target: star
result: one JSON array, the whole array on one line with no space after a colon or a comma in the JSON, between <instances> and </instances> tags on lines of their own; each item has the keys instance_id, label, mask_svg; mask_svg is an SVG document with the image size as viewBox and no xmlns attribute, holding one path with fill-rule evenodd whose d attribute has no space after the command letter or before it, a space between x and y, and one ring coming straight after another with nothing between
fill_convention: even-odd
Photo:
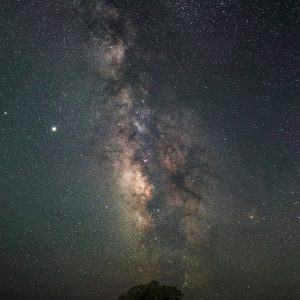
<instances>
[{"instance_id":1,"label":"star","mask_svg":"<svg viewBox=\"0 0 300 300\"><path fill-rule=\"evenodd\" d=\"M52 126L51 129L52 132L57 132L57 127L56 126Z\"/></svg>"}]
</instances>

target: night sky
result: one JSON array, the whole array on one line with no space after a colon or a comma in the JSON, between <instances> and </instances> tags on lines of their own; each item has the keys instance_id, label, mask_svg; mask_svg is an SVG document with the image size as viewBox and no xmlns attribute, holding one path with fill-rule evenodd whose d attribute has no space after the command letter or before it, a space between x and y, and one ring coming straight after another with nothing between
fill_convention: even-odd
<instances>
[{"instance_id":1,"label":"night sky","mask_svg":"<svg viewBox=\"0 0 300 300\"><path fill-rule=\"evenodd\" d=\"M0 4L0 108L0 299L96 299L113 300L132 286L153 280L180 288L187 299L252 299L300 299L300 248L299 233L300 211L300 2L295 0L244 0L97 0L76 1L62 0L3 0Z\"/></svg>"}]
</instances>

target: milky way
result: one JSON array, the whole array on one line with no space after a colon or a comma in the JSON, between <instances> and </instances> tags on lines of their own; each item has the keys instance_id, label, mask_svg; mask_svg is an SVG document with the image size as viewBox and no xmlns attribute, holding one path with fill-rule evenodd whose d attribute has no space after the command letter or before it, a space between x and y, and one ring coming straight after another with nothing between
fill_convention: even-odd
<instances>
[{"instance_id":1,"label":"milky way","mask_svg":"<svg viewBox=\"0 0 300 300\"><path fill-rule=\"evenodd\" d=\"M147 256L147 263L143 262L146 273L150 276L166 279L176 277L183 286L199 287L209 280L209 270L216 256L212 247L212 231L223 201L232 197L229 192L222 175L220 153L217 144L213 144L208 132L192 110L177 102L175 94L169 91L167 86L159 89L164 95L163 101L155 101L152 91L159 85L143 70L143 66L159 64L158 52L145 50L137 45L135 38L141 33L132 23L130 16L126 15L114 5L103 2L85 4L85 12L88 16L87 20L92 31L90 52L94 58L100 80L102 94L106 95L100 105L109 116L107 137L98 150L98 158L102 165L105 176L109 178L108 185L112 193L118 200L119 212L124 225L118 228L120 235L125 236L125 242L134 244L135 249L140 248ZM176 263L183 270L175 276L170 266Z\"/></svg>"}]
</instances>

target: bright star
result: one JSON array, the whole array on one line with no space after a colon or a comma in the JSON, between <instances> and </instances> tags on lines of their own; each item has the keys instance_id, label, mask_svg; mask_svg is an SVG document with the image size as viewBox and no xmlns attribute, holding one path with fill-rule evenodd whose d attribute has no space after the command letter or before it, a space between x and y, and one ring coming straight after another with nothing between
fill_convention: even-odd
<instances>
[{"instance_id":1,"label":"bright star","mask_svg":"<svg viewBox=\"0 0 300 300\"><path fill-rule=\"evenodd\" d=\"M51 129L52 132L56 132L57 131L57 127L56 126L52 126Z\"/></svg>"}]
</instances>

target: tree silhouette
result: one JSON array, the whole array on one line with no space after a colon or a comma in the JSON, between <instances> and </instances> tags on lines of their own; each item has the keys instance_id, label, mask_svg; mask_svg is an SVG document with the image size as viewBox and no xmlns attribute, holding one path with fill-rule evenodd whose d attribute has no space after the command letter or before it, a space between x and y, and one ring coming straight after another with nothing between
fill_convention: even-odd
<instances>
[{"instance_id":1,"label":"tree silhouette","mask_svg":"<svg viewBox=\"0 0 300 300\"><path fill-rule=\"evenodd\" d=\"M118 300L183 300L183 295L180 290L177 289L177 288L164 285L160 286L158 282L156 281L151 281L149 284L141 285L136 286L132 288L127 292L119 296Z\"/></svg>"}]
</instances>

